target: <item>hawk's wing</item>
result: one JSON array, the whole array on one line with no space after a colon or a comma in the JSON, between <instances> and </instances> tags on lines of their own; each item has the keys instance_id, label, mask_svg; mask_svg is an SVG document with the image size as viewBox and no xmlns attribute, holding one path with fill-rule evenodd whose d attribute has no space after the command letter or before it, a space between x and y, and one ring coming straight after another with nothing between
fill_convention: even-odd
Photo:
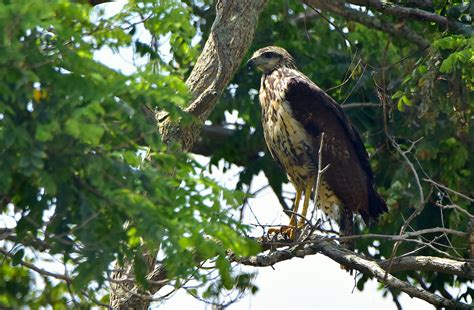
<instances>
[{"instance_id":1,"label":"hawk's wing","mask_svg":"<svg viewBox=\"0 0 474 310\"><path fill-rule=\"evenodd\" d=\"M288 83L285 98L289 103L295 118L302 123L304 128L313 138L313 149L318 151L321 133L325 134L322 156L323 166L330 164L329 169L324 173L324 178L334 192L345 205L354 212L359 212L367 223L372 214L369 209L369 195L372 188L373 175L368 160L368 156L363 143L359 135L343 112L339 105L323 91L308 79L303 76L295 75L294 77L287 79Z\"/></svg>"}]
</instances>

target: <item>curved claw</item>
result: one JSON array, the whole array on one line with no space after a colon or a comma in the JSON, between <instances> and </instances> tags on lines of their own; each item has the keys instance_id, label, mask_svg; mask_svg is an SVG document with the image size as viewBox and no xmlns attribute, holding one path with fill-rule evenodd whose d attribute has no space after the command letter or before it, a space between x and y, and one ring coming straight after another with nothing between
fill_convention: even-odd
<instances>
[{"instance_id":1,"label":"curved claw","mask_svg":"<svg viewBox=\"0 0 474 310\"><path fill-rule=\"evenodd\" d=\"M296 235L298 228L297 228L293 226L282 226L280 227L272 227L268 229L268 234L281 234L287 236L289 239L294 240L295 240Z\"/></svg>"}]
</instances>

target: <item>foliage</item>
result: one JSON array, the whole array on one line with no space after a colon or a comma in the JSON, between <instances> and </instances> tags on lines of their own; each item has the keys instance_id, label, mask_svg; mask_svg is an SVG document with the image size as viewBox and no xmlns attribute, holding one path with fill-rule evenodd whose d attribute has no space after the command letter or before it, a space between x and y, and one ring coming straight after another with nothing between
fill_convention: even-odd
<instances>
[{"instance_id":1,"label":"foliage","mask_svg":"<svg viewBox=\"0 0 474 310\"><path fill-rule=\"evenodd\" d=\"M203 136L203 145L212 151L211 163L236 163L244 167L236 190L223 188L203 175L201 166L173 145L165 145L142 109L165 110L174 118L189 119L179 108L187 105L189 98L183 80L190 71L215 17L212 1L143 0L130 2L115 16L107 16L94 8L95 18L91 18L91 8L78 2L62 0L23 1L2 1L0 8L0 27L4 30L0 43L0 207L4 218L14 221L14 230L1 245L12 251L0 269L4 285L0 285L0 305L10 307L70 303L70 291L80 297L73 299L79 304L90 302L86 296L100 296L113 260L135 259L135 276L145 286L146 267L141 255L145 250L160 248L166 269L178 288L192 276L204 290L189 289L195 297L214 300L222 291L233 289L257 291L250 274L236 274L225 257L227 248L242 256L256 252L255 244L241 237L249 228L230 216L245 197L240 191L259 173L264 172L274 192L283 203L282 186L288 179L264 150L257 94L260 76L242 67L208 120L215 126L234 129L232 136L219 145ZM265 45L280 45L294 55L301 70L342 104L359 103L384 103L385 107L347 110L347 114L361 133L370 155L379 191L388 202L390 211L375 228L358 227L362 233L397 234L406 219L421 204L415 175L399 152L405 152L420 178L428 178L469 196L474 196L474 163L468 156L474 152L473 110L473 39L422 21L404 20L374 11L369 12L383 23L399 26L407 25L431 44L424 50L400 37L392 36L329 13L310 15L312 10L298 2L270 1L262 16L250 53ZM422 213L410 224L413 230L445 226L464 232L467 228L466 216L455 209L439 209L440 205L454 204L473 214L474 206L469 201L422 180L425 204ZM72 283L58 283L40 279L17 263L32 261L33 253L51 254L69 267ZM104 48L115 51L131 47L140 57L147 57L151 60L129 76L97 62L94 53ZM465 279L431 272L403 272L400 277L448 297L446 287L466 284ZM434 1L433 11L464 24L469 24L470 1ZM356 242L357 250L376 258L390 258L393 242L363 239ZM450 255L467 258L466 243L462 238L445 236L435 241ZM229 127L224 113L237 110L242 122ZM397 253L401 254L416 250L415 244L402 243ZM212 273L197 267L201 261L209 259ZM154 35L152 43L138 36L145 29ZM431 248L425 247L416 252L421 255L439 255ZM362 291L368 278L361 274L356 286ZM28 290L44 280L44 289L34 292ZM210 281L216 272L221 276L215 281ZM435 236L428 236L421 241L431 241ZM468 288L459 295L469 296Z\"/></svg>"},{"instance_id":2,"label":"foliage","mask_svg":"<svg viewBox=\"0 0 474 310\"><path fill-rule=\"evenodd\" d=\"M206 274L195 269L195 254L205 259L217 256L223 261L227 248L244 255L255 252L255 245L242 237L248 229L227 214L243 200L243 194L222 188L201 173L202 167L188 156L161 142L156 127L142 111L144 106L167 110L173 118L188 118L176 108L189 100L180 67L187 66L195 57L198 50L190 44L196 30L191 25L189 8L176 1L147 1L131 2L118 14L108 18L96 10L97 18L91 18L90 6L61 0L53 1L5 1L0 6L0 26L3 30L0 46L0 204L3 217L15 221L9 228L15 229L3 245L11 248L14 264L9 259L2 266L2 277L8 285L1 290L2 305L9 306L34 303L29 291L39 279L27 274L17 263L30 259L32 251L43 251L59 259L70 271L72 294L92 294L102 287L114 260L135 259L135 276L144 283L145 265L140 255L144 250L143 240L149 249L159 247L164 254L168 274L175 279L186 279L192 272L202 283L207 281ZM126 47L135 47L138 54L143 53L144 45L134 34L143 18L145 27L159 37L170 35L172 61L164 59L156 52L152 64L139 67L136 73L126 75L104 66L95 59L94 53L104 47L116 50ZM48 283L40 292L43 304L66 303L66 289ZM227 269L219 268L226 281L226 288L234 285ZM159 68L160 74L153 74L152 65ZM19 287L13 295L14 283Z\"/></svg>"}]
</instances>

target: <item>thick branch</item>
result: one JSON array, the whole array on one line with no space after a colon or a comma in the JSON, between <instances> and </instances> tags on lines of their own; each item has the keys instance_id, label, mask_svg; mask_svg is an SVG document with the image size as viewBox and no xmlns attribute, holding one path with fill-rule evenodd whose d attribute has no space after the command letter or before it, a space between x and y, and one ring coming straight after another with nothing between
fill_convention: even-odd
<instances>
[{"instance_id":1,"label":"thick branch","mask_svg":"<svg viewBox=\"0 0 474 310\"><path fill-rule=\"evenodd\" d=\"M474 266L466 262L454 261L456 260L427 256L405 256L407 257L394 258L391 270L393 272L412 270L419 271L434 271L459 276L467 279L474 280ZM389 266L389 260L378 261L378 263L385 271Z\"/></svg>"},{"instance_id":2,"label":"thick branch","mask_svg":"<svg viewBox=\"0 0 474 310\"><path fill-rule=\"evenodd\" d=\"M185 126L180 122L176 122L166 119L160 124L160 130L164 141L168 143L179 142L185 151L190 150L199 136L200 129L216 104L221 94L225 89L238 68L251 44L257 24L258 17L266 4L267 0L249 1L227 1L217 1L216 10L216 18L212 27L211 32L202 52L186 83L192 96L193 100L185 110L196 118L191 125Z\"/></svg>"},{"instance_id":3,"label":"thick branch","mask_svg":"<svg viewBox=\"0 0 474 310\"><path fill-rule=\"evenodd\" d=\"M232 257L233 260L242 264L261 267L264 266L271 266L279 262L297 257L303 257L320 253L345 266L351 269L356 269L363 273L375 278L380 282L386 284L389 288L401 290L412 297L416 297L426 301L438 307L454 308L459 309L472 309L469 305L451 300L449 300L400 280L392 275L386 275L384 268L387 261L377 262L363 256L350 251L330 240L326 240L316 236L311 238L311 243L296 245L292 246L287 249L272 251L267 254L263 254L256 256L240 258ZM407 270L412 267L418 269L440 271L452 274L461 275L472 277L474 273L472 269L468 264L450 260L431 257L424 257L419 260L412 258L395 259L392 263L392 272L395 270ZM263 247L267 249L270 245L264 241ZM283 246L286 244L280 242L273 247Z\"/></svg>"},{"instance_id":4,"label":"thick branch","mask_svg":"<svg viewBox=\"0 0 474 310\"><path fill-rule=\"evenodd\" d=\"M336 0L332 1L316 0L306 0L305 2L313 6L340 16L348 20L351 20L359 23L371 28L382 31L398 38L404 39L419 46L419 47L423 49L429 46L429 42L420 35L412 30L404 24L398 24L396 25L384 22L374 16L371 16L358 10L347 7L344 4L345 1Z\"/></svg>"},{"instance_id":5,"label":"thick branch","mask_svg":"<svg viewBox=\"0 0 474 310\"><path fill-rule=\"evenodd\" d=\"M112 0L88 0L88 3L93 6L94 6L105 3L112 2L114 1Z\"/></svg>"},{"instance_id":6,"label":"thick branch","mask_svg":"<svg viewBox=\"0 0 474 310\"><path fill-rule=\"evenodd\" d=\"M454 32L461 33L465 35L470 35L472 32L472 26L467 25L437 14L433 12L426 11L418 8L400 6L386 1L372 0L347 0L345 2L370 8L383 13L402 18L418 21L433 22Z\"/></svg>"}]
</instances>

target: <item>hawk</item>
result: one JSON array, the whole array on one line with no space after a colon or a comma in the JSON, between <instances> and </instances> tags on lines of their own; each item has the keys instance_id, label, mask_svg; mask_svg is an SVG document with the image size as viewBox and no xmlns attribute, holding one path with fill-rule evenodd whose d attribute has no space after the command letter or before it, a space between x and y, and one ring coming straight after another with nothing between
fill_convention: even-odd
<instances>
[{"instance_id":1,"label":"hawk","mask_svg":"<svg viewBox=\"0 0 474 310\"><path fill-rule=\"evenodd\" d=\"M273 45L256 51L246 65L251 69L256 69L263 72L259 94L259 98L262 109L262 122L265 140L271 155L285 171L297 191L289 226L287 231L292 239L295 235L295 229L304 225L310 199L318 173L318 154L322 135L324 135L321 151L322 167L328 167L321 176L317 196L317 205L328 216L336 219L340 216L341 232L345 235L352 234L352 221L354 212L360 214L366 224L377 220L379 215L387 211L387 205L374 188L374 179L365 147L358 133L342 110L339 104L296 68L294 58L284 49ZM297 226L296 215L304 192L304 198L301 218Z\"/></svg>"}]
</instances>

